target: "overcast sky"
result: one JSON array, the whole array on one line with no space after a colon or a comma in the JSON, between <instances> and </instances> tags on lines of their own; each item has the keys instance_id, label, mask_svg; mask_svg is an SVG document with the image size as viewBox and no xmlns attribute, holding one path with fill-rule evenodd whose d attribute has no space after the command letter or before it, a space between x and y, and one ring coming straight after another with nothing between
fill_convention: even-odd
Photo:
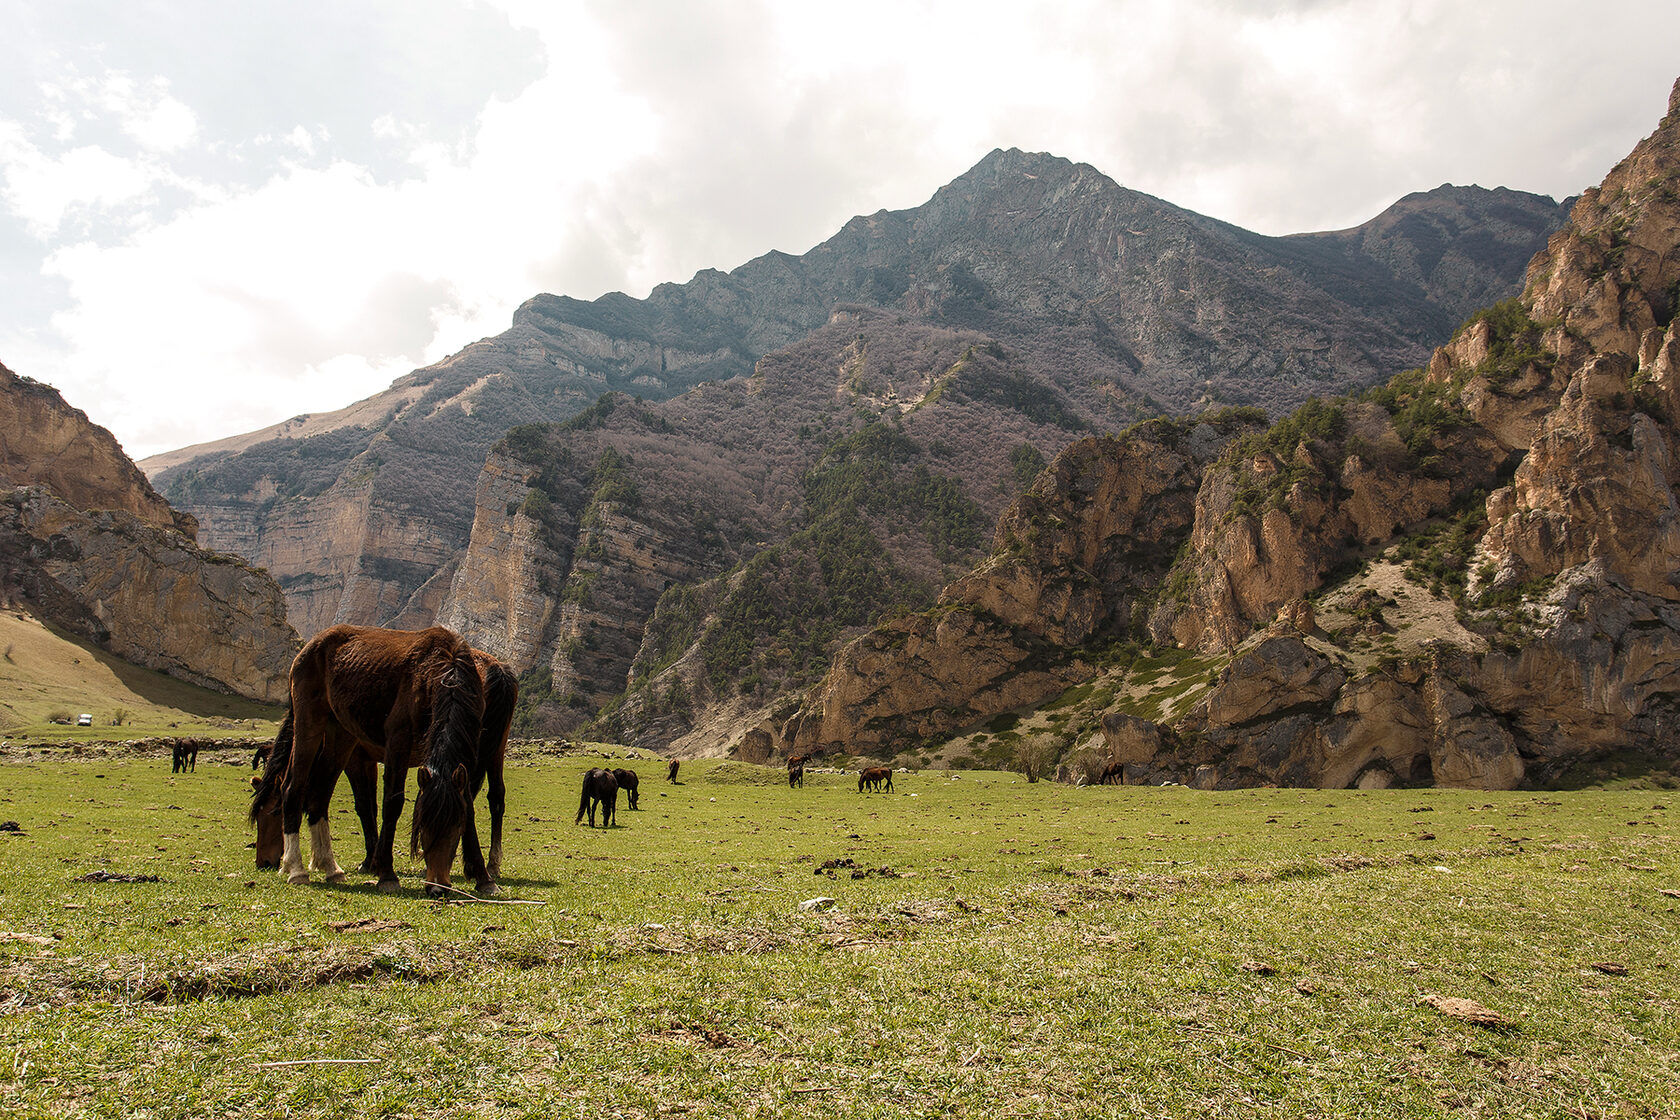
<instances>
[{"instance_id":1,"label":"overcast sky","mask_svg":"<svg viewBox=\"0 0 1680 1120\"><path fill-rule=\"evenodd\" d=\"M1091 164L1125 185L1266 234L1340 228L1367 220L1403 194L1448 182L1508 186L1563 198L1593 184L1659 121L1680 66L1672 0L1610 0L1591 7L1549 0L1015 2L581 2L422 0L0 0L0 364L49 384L116 434L134 458L345 405L508 324L513 308L540 290L588 298L734 267L772 248L801 254L856 214L915 206L997 146L1047 151Z\"/></svg>"}]
</instances>

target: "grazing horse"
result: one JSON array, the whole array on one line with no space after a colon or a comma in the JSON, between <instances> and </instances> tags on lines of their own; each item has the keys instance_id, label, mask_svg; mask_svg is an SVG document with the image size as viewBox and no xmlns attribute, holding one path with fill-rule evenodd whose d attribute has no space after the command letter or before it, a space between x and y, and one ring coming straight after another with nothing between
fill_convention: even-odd
<instances>
[{"instance_id":1,"label":"grazing horse","mask_svg":"<svg viewBox=\"0 0 1680 1120\"><path fill-rule=\"evenodd\" d=\"M618 783L618 788L626 793L628 808L634 811L638 810L639 780L636 772L625 769L614 769L613 773Z\"/></svg>"},{"instance_id":2,"label":"grazing horse","mask_svg":"<svg viewBox=\"0 0 1680 1120\"><path fill-rule=\"evenodd\" d=\"M597 804L601 810L601 828L613 827L619 785L613 771L605 769L591 769L584 774L579 808L574 823L581 822L587 812L590 827L595 827Z\"/></svg>"},{"instance_id":3,"label":"grazing horse","mask_svg":"<svg viewBox=\"0 0 1680 1120\"><path fill-rule=\"evenodd\" d=\"M790 788L802 787L804 779L805 764L809 759L810 755L797 755L787 758L787 766L788 780Z\"/></svg>"},{"instance_id":4,"label":"grazing horse","mask_svg":"<svg viewBox=\"0 0 1680 1120\"><path fill-rule=\"evenodd\" d=\"M869 789L885 792L892 792L892 769L885 767L870 767L860 772L858 787L859 792L864 792L866 785Z\"/></svg>"},{"instance_id":5,"label":"grazing horse","mask_svg":"<svg viewBox=\"0 0 1680 1120\"><path fill-rule=\"evenodd\" d=\"M489 781L489 804L491 812L491 845L488 864L481 857L475 821L463 830L463 873L475 879L479 894L495 894L502 858L501 834L505 803L504 761L506 744L517 700L518 682L511 670L490 655L475 649L471 652L483 684L485 711L471 783L473 802L486 777ZM378 830L377 801L377 766L384 753L359 742L345 744L338 758L318 757L312 769L306 809L313 836L318 822L323 822L340 771L349 779L364 841L365 857L358 871L372 871L376 865ZM257 827L256 864L261 869L278 868L283 850L278 798L293 751L293 715L289 710L273 744L259 748L252 764L268 763L261 778L252 778L254 789L250 817Z\"/></svg>"},{"instance_id":6,"label":"grazing horse","mask_svg":"<svg viewBox=\"0 0 1680 1120\"><path fill-rule=\"evenodd\" d=\"M436 895L449 886L449 872L464 831L473 823L469 788L479 752L484 710L484 687L469 645L447 628L405 631L338 625L315 635L293 661L290 683L293 731L292 752L280 790L282 835L281 873L294 883L308 882L298 834L308 796L316 781L311 770L322 755L332 764L355 746L384 757L384 808L374 867L382 893L399 890L392 851L405 798L407 770L416 766L418 789L411 821L411 855L425 850L427 893ZM311 824L312 864L332 878L344 875L332 855L330 834L324 819Z\"/></svg>"},{"instance_id":7,"label":"grazing horse","mask_svg":"<svg viewBox=\"0 0 1680 1120\"><path fill-rule=\"evenodd\" d=\"M678 760L674 759L669 761L667 777L669 783L676 784L680 764Z\"/></svg>"},{"instance_id":8,"label":"grazing horse","mask_svg":"<svg viewBox=\"0 0 1680 1120\"><path fill-rule=\"evenodd\" d=\"M1100 774L1097 779L1097 784L1124 784L1124 764L1120 762L1111 762Z\"/></svg>"},{"instance_id":9,"label":"grazing horse","mask_svg":"<svg viewBox=\"0 0 1680 1120\"><path fill-rule=\"evenodd\" d=\"M196 741L176 741L172 747L172 772L186 772L190 769L196 773L196 758L199 748Z\"/></svg>"}]
</instances>

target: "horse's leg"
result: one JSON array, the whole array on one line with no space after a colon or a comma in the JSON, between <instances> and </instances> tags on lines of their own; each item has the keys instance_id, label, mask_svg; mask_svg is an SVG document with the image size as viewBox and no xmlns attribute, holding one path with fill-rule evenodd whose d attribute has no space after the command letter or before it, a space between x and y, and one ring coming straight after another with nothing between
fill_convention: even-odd
<instances>
[{"instance_id":1,"label":"horse's leg","mask_svg":"<svg viewBox=\"0 0 1680 1120\"><path fill-rule=\"evenodd\" d=\"M394 867L393 849L398 822L404 807L409 756L406 741L399 746L395 743L388 745L385 762L383 816L374 863L374 870L378 876L378 890L382 893L395 893L401 889Z\"/></svg>"},{"instance_id":2,"label":"horse's leg","mask_svg":"<svg viewBox=\"0 0 1680 1120\"><path fill-rule=\"evenodd\" d=\"M360 822L364 843L364 859L357 869L362 874L375 869L379 829L378 812L377 764L358 748L353 748L344 770L351 786L355 812Z\"/></svg>"},{"instance_id":3,"label":"horse's leg","mask_svg":"<svg viewBox=\"0 0 1680 1120\"><path fill-rule=\"evenodd\" d=\"M311 840L311 869L322 873L328 882L341 883L348 877L334 856L328 816L331 798L341 771L346 738L342 730L330 729L310 773L307 810Z\"/></svg>"},{"instance_id":4,"label":"horse's leg","mask_svg":"<svg viewBox=\"0 0 1680 1120\"><path fill-rule=\"evenodd\" d=\"M488 800L491 816L491 841L487 869L488 876L492 881L500 879L502 859L502 833L505 808L504 753L499 749L491 760L488 776L489 781Z\"/></svg>"}]
</instances>

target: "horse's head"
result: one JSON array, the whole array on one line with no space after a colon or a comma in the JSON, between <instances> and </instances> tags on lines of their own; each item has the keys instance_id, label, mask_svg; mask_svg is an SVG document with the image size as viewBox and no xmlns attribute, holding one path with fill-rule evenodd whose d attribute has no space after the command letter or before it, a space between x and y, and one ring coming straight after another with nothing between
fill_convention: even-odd
<instances>
[{"instance_id":1,"label":"horse's head","mask_svg":"<svg viewBox=\"0 0 1680 1120\"><path fill-rule=\"evenodd\" d=\"M427 894L434 897L443 894L441 888L450 886L450 871L471 810L469 796L470 775L464 765L457 765L447 779L440 778L429 766L423 765L416 771L419 790L415 803L411 852L424 852Z\"/></svg>"},{"instance_id":2,"label":"horse's head","mask_svg":"<svg viewBox=\"0 0 1680 1120\"><path fill-rule=\"evenodd\" d=\"M278 800L253 806L253 817L257 832L255 847L255 860L257 869L275 869L279 867L283 851L283 840ZM251 782L254 791L260 787L261 778L253 776Z\"/></svg>"}]
</instances>

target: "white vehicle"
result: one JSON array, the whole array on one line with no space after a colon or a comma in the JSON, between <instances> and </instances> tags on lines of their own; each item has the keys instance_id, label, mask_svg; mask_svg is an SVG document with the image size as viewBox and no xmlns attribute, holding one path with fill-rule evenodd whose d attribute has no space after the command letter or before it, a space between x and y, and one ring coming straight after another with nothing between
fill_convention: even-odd
<instances>
[{"instance_id":1,"label":"white vehicle","mask_svg":"<svg viewBox=\"0 0 1680 1120\"><path fill-rule=\"evenodd\" d=\"M93 726L93 718L91 714L87 713L83 713L77 716L77 726Z\"/></svg>"}]
</instances>

